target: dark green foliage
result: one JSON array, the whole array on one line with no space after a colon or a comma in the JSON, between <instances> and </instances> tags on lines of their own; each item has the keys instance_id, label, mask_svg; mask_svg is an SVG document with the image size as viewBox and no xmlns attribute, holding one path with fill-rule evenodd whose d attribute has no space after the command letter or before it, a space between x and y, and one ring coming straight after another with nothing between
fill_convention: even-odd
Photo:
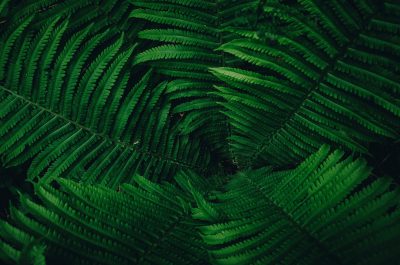
<instances>
[{"instance_id":1,"label":"dark green foliage","mask_svg":"<svg viewBox=\"0 0 400 265\"><path fill-rule=\"evenodd\" d=\"M222 109L217 103L218 98L210 93L218 80L209 72L209 68L227 64L225 54L215 50L227 39L231 39L229 35L224 33L223 28L228 26L248 24L247 19L251 18L257 6L258 1L237 1L233 3L229 1L173 1L169 0L155 1L140 1L130 0L138 8L132 11L131 17L152 22L149 29L142 30L138 34L139 38L153 41L155 46L137 55L134 60L135 64L147 63L155 67L158 72L174 79L169 85L167 93L174 97L185 98L173 109L173 113L178 113L184 116L181 127L184 134L197 130L207 138L216 152L230 160L225 139L229 134L229 125L221 113Z\"/></svg>"},{"instance_id":2,"label":"dark green foliage","mask_svg":"<svg viewBox=\"0 0 400 265\"><path fill-rule=\"evenodd\" d=\"M176 179L181 189L169 184L158 185L138 176L134 177L135 185L122 184L117 191L101 186L90 186L63 179L58 180L57 188L50 185L37 185L35 199L21 195L21 207L10 209L12 224L3 221L1 225L3 241L1 246L4 258L18 260L21 254L21 247L40 241L48 246L46 257L51 263L61 259L67 264L208 264L208 255L212 264L320 264L397 264L397 252L400 246L400 191L389 178L370 178L370 169L363 160L344 156L342 150L330 151L328 146L324 146L293 170L272 171L271 167L237 173L227 184L206 182L192 173L180 172ZM217 190L207 194L210 188Z\"/></svg>"},{"instance_id":3,"label":"dark green foliage","mask_svg":"<svg viewBox=\"0 0 400 265\"><path fill-rule=\"evenodd\" d=\"M207 208L200 207L194 211L194 217L208 220L210 225L200 227L203 240L208 245L215 264L372 264L398 264L397 252L400 247L400 191L398 187L394 187L391 178L370 178L370 169L364 160L345 157L342 151L329 151L329 147L324 146L293 170L272 172L270 168L265 168L254 171L239 173L225 186L225 192L212 196L213 204L207 204ZM211 208L218 213L218 221L212 218L201 218Z\"/></svg>"},{"instance_id":4,"label":"dark green foliage","mask_svg":"<svg viewBox=\"0 0 400 265\"><path fill-rule=\"evenodd\" d=\"M17 165L29 159L34 158L28 173L30 180L43 175L41 180L47 182L60 176L69 176L91 183L95 182L113 186L125 181L133 171L145 175L153 173L161 179L168 178L178 168L195 168L201 171L206 171L209 160L209 152L200 146L200 141L178 133L176 123L168 118L171 112L171 99L163 95L168 87L166 82L154 84L150 70L141 76L142 70L135 69L129 63L136 45L130 45L124 34L114 34L107 31L92 34L91 29L96 26L91 24L72 34L65 33L70 21L58 18L51 20L37 31L29 27L35 20L31 15L17 26L17 30L4 32L0 66L0 78L2 82L0 96L2 106L0 115L5 121L0 129L2 161L6 166Z\"/></svg>"},{"instance_id":5,"label":"dark green foliage","mask_svg":"<svg viewBox=\"0 0 400 265\"><path fill-rule=\"evenodd\" d=\"M200 264L304 264L399 264L400 234L399 146L400 136L400 2L396 0L143 0L14 0L0 0L0 187L2 207L0 225L0 264Z\"/></svg>"},{"instance_id":6,"label":"dark green foliage","mask_svg":"<svg viewBox=\"0 0 400 265\"><path fill-rule=\"evenodd\" d=\"M92 1L86 0L68 0L64 1L58 0L36 0L14 1L1 1L5 3L9 2L9 5L6 24L11 25L15 25L25 18L34 15L35 19L34 24L37 29L52 20L60 17L65 18L69 17L71 21L68 30L73 32L91 23L95 23L97 25L91 29L91 33L98 33L107 30L113 31L115 33L123 31L127 32L128 38L132 37L136 37L136 32L140 25L134 25L129 22L129 14L131 10L130 5L127 1L97 0Z\"/></svg>"},{"instance_id":7,"label":"dark green foliage","mask_svg":"<svg viewBox=\"0 0 400 265\"><path fill-rule=\"evenodd\" d=\"M196 230L196 221L192 219L187 194L169 184L161 185L154 184L142 177L134 177L136 185L125 184L120 186L117 191L101 186L80 185L70 180L59 180L57 189L49 185L36 186L36 195L34 199L21 195L21 208L11 208L12 225L2 221L0 226L2 236L7 242L1 241L2 257L17 261L22 254L19 247L24 246L38 240L48 245L46 252L48 261L57 264L197 264L201 265L207 263L207 254L200 237Z\"/></svg>"},{"instance_id":8,"label":"dark green foliage","mask_svg":"<svg viewBox=\"0 0 400 265\"><path fill-rule=\"evenodd\" d=\"M398 19L400 5L398 1L313 1L303 0L293 7L268 1L263 7L264 17L268 22L261 31L255 32L246 28L229 28L228 31L237 33L237 38L220 46L218 50L231 54L245 62L256 66L255 70L248 71L246 63L236 67L222 67L212 68L211 72L227 84L222 86L217 86L218 94L226 100L222 103L232 124L232 148L240 164L244 166L258 166L268 163L284 165L290 162L295 162L317 149L324 143L339 145L357 152L368 153L367 143L381 141L386 138L399 138L400 112L400 69L398 63L400 59L400 24Z\"/></svg>"}]
</instances>

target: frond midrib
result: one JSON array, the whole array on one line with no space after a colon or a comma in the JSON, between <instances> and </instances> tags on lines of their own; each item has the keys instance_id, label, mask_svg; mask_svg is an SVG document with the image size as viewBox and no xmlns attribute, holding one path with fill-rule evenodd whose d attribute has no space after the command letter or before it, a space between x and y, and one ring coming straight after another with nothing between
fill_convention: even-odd
<instances>
[{"instance_id":1,"label":"frond midrib","mask_svg":"<svg viewBox=\"0 0 400 265\"><path fill-rule=\"evenodd\" d=\"M266 200L268 204L274 207L281 215L285 217L287 221L289 221L292 226L296 228L297 231L304 235L312 241L316 245L327 254L327 256L331 258L331 260L336 262L336 264L340 265L344 265L343 261L340 258L336 253L331 251L328 247L315 236L312 234L300 224L295 221L291 216L266 194L263 192L263 188L259 185L251 180L248 176L244 174L245 178L244 179L252 186L253 186L256 191L257 192L262 195L262 197Z\"/></svg>"},{"instance_id":2,"label":"frond midrib","mask_svg":"<svg viewBox=\"0 0 400 265\"><path fill-rule=\"evenodd\" d=\"M195 164L188 163L174 159L170 157L163 156L157 153L153 152L144 151L137 147L138 142L131 143L127 143L118 139L114 139L109 136L105 134L94 131L89 127L83 125L49 109L37 103L32 101L17 93L13 91L8 89L2 85L0 85L1 89L15 97L45 112L62 120L67 123L75 126L80 129L105 140L115 145L119 146L123 149L128 149L137 153L148 156L153 157L160 160L183 167L187 168L196 169L201 171L205 171L207 169Z\"/></svg>"},{"instance_id":3,"label":"frond midrib","mask_svg":"<svg viewBox=\"0 0 400 265\"><path fill-rule=\"evenodd\" d=\"M347 51L358 39L361 34L367 29L370 22L378 13L376 9L375 12L366 17L365 21L357 33L353 34L352 38L346 43L330 61L329 65L325 67L321 73L319 78L314 82L315 86L308 91L299 101L299 102L292 111L289 112L285 119L281 122L281 126L271 134L264 136L264 139L254 149L253 153L244 164L251 167L260 154L268 147L275 138L275 135L279 134L280 131L285 128L286 124L288 123L304 104L312 95L314 91L316 91L324 80L327 74L329 74L334 68L338 61L340 61L345 56Z\"/></svg>"},{"instance_id":4,"label":"frond midrib","mask_svg":"<svg viewBox=\"0 0 400 265\"><path fill-rule=\"evenodd\" d=\"M231 163L234 165L237 165L237 160L238 162L237 156L231 145L232 129L232 125L229 121L229 119L225 114L226 127L226 133L227 131L226 141L225 145L227 146L230 156ZM221 16L220 15L221 11L220 2L217 1L216 5L217 21L218 27L220 28L222 24ZM220 49L219 54L219 55L221 59L221 67L225 67L226 63L226 59L225 52L221 50ZM219 47L224 44L223 36L222 32L223 34L224 31L220 29L218 32L218 39L219 43L218 47Z\"/></svg>"},{"instance_id":5,"label":"frond midrib","mask_svg":"<svg viewBox=\"0 0 400 265\"><path fill-rule=\"evenodd\" d=\"M152 244L150 248L146 249L146 250L137 260L137 264L139 265L146 261L146 257L154 252L165 240L165 239L169 237L177 227L187 219L191 219L191 215L189 215L183 212L177 219L164 230L162 234L158 239L158 241Z\"/></svg>"}]
</instances>

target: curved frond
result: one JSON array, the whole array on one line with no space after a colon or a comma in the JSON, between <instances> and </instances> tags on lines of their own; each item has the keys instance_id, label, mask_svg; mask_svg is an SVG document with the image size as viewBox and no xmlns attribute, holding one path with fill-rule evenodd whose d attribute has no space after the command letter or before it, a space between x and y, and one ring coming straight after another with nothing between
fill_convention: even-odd
<instances>
[{"instance_id":1,"label":"curved frond","mask_svg":"<svg viewBox=\"0 0 400 265\"><path fill-rule=\"evenodd\" d=\"M184 264L267 265L312 264L358 265L399 264L400 234L400 191L397 177L400 131L400 2L395 0L120 0L0 0L0 174L5 176L1 182L0 264L104 264L177 265Z\"/></svg>"},{"instance_id":2,"label":"curved frond","mask_svg":"<svg viewBox=\"0 0 400 265\"><path fill-rule=\"evenodd\" d=\"M0 66L4 77L1 87L1 107L0 148L2 161L6 166L18 165L32 158L33 160L27 176L32 180L39 176L41 181L48 182L61 176L67 176L91 183L101 183L116 187L119 183L129 181L129 172L137 172L149 177L155 173L163 179L170 178L179 168L191 168L204 172L209 170L210 157L207 149L200 144L201 140L190 135L180 135L176 122L171 118L173 114L171 103L166 96L167 82L156 84L150 70L140 78L129 62L132 58L135 46L129 46L124 34L116 36L106 32L92 34L90 25L71 35L66 34L68 23L57 18L41 28L38 32L28 26L33 20L29 16L16 31L5 37L6 43L3 47L2 58Z\"/></svg>"},{"instance_id":3,"label":"curved frond","mask_svg":"<svg viewBox=\"0 0 400 265\"><path fill-rule=\"evenodd\" d=\"M211 68L211 72L229 86L229 90L218 90L216 94L225 99L221 104L227 108L225 112L232 125L231 145L242 166L259 166L268 163L283 165L295 162L314 151L323 143L338 145L357 152L367 153L367 143L398 138L400 119L400 89L399 68L396 62L400 59L397 15L390 1L375 3L368 1L358 7L358 1L331 1L326 3L315 1L299 1L300 7L295 8L267 1L263 8L264 16L274 19L273 27L258 32L231 27L228 31L243 36L222 45L217 49L239 58L241 62L235 67L225 67ZM248 134L248 130L257 130L255 134ZM260 121L261 116L268 117ZM370 10L365 14L364 9ZM253 69L247 65L254 65Z\"/></svg>"},{"instance_id":4,"label":"curved frond","mask_svg":"<svg viewBox=\"0 0 400 265\"><path fill-rule=\"evenodd\" d=\"M36 240L43 242L46 246L45 255L48 263L67 264L196 264L202 265L207 264L207 253L201 240L196 230L196 222L192 220L186 195L180 190L171 186L155 184L140 176L135 176L135 185L124 184L115 190L99 186L83 185L70 180L59 180L57 189L53 185L36 186L36 197L32 199L21 195L21 209L12 208L11 212L13 223L0 222L1 237L8 242L0 244L3 254L12 258L18 258L21 250Z\"/></svg>"},{"instance_id":5,"label":"curved frond","mask_svg":"<svg viewBox=\"0 0 400 265\"><path fill-rule=\"evenodd\" d=\"M95 22L97 26L92 29L92 33L99 33L110 28L116 32L126 31L133 33L132 37L136 37L137 28L140 28L140 25L132 25L128 23L131 6L129 2L120 0L116 1L110 0L101 1L77 0L38 0L36 1L23 1L11 3L7 16L6 26L10 26L17 25L27 17L35 15L34 27L38 28L44 25L48 22L58 17L65 19L70 18L70 25L67 31L75 32L83 27ZM132 35L129 33L128 39Z\"/></svg>"},{"instance_id":6,"label":"curved frond","mask_svg":"<svg viewBox=\"0 0 400 265\"><path fill-rule=\"evenodd\" d=\"M343 151L330 151L328 146L324 146L294 169L286 171L277 171L271 172L270 168L238 173L225 187L224 192L213 196L213 202L198 204L198 208L194 210L194 218L207 219L210 224L200 227L202 238L209 247L209 251L215 264L372 264L396 264L400 233L400 189L391 187L391 180L387 178L379 178L372 181L368 178L371 170L362 159L345 158ZM218 220L208 217L205 213L210 212L210 208L219 214Z\"/></svg>"},{"instance_id":7,"label":"curved frond","mask_svg":"<svg viewBox=\"0 0 400 265\"><path fill-rule=\"evenodd\" d=\"M233 4L229 1L172 1L168 0L158 1L131 1L137 8L131 13L131 17L151 22L149 27L137 34L142 39L151 40L155 47L150 48L138 55L135 59L135 63L146 63L154 67L156 71L173 79L173 85L185 83L185 90L180 86L182 96L202 87L202 93L192 94L187 101L177 101L177 107L173 106L173 111L182 115L183 127L192 127L191 131L199 131L200 134L205 135L212 149L222 157L229 159L230 155L225 144L225 140L229 133L228 123L220 112L222 108L215 102L215 96L210 96L210 92L214 90L212 86L217 81L208 71L208 67L216 67L225 64L225 55L221 52L214 50L228 37L222 29L231 25L242 25L247 22L246 18L251 18L259 1L237 1ZM203 134L203 130L209 132ZM181 133L185 134L186 130Z\"/></svg>"}]
</instances>

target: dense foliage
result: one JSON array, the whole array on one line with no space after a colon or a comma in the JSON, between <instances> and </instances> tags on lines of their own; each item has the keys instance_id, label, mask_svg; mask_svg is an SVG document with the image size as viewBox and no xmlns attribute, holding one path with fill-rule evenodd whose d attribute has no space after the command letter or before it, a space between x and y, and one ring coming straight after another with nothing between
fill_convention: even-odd
<instances>
[{"instance_id":1,"label":"dense foliage","mask_svg":"<svg viewBox=\"0 0 400 265\"><path fill-rule=\"evenodd\" d=\"M0 262L7 264L358 264L400 264L400 191L399 187L400 135L400 2L395 0L153 0L17 0L0 0L0 142L2 210L0 225Z\"/></svg>"}]
</instances>

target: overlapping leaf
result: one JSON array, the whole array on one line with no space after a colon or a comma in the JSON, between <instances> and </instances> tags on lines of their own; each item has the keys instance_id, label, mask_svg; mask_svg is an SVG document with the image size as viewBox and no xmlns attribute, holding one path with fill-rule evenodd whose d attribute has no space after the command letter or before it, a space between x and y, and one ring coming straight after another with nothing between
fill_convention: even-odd
<instances>
[{"instance_id":1,"label":"overlapping leaf","mask_svg":"<svg viewBox=\"0 0 400 265\"><path fill-rule=\"evenodd\" d=\"M21 209L11 208L11 215L12 223L0 221L0 232L1 236L0 247L0 257L16 263L20 262L23 254L22 249L38 240L47 246L45 251L46 261L51 264L197 264L201 265L208 264L206 251L199 235L196 230L196 222L191 217L189 201L186 193L170 185L157 185L142 177L135 176L135 185L125 184L119 187L118 191L100 186L84 185L68 180L58 180L58 189L50 185L36 186L37 196L33 199L21 196Z\"/></svg>"},{"instance_id":2,"label":"overlapping leaf","mask_svg":"<svg viewBox=\"0 0 400 265\"><path fill-rule=\"evenodd\" d=\"M15 31L6 31L3 36L4 44L2 48L0 64L1 94L1 115L2 123L0 129L2 162L7 166L20 164L33 157L33 161L28 174L30 179L42 176L41 180L46 181L62 176L114 186L123 181L128 181L133 171L149 176L154 173L162 178L167 178L179 168L193 168L205 172L210 159L208 151L201 145L198 137L192 139L189 135L178 135L177 124L172 118L170 100L164 95L167 88L167 82L156 83L150 71L143 75L130 65L135 45L127 42L123 33L117 35L106 31L96 34L91 34L92 24L71 35L65 33L70 21L58 18L51 20L37 31L30 27L33 18L29 17L22 21Z\"/></svg>"},{"instance_id":3,"label":"overlapping leaf","mask_svg":"<svg viewBox=\"0 0 400 265\"><path fill-rule=\"evenodd\" d=\"M200 228L204 242L208 244L213 264L365 264L398 264L397 252L400 246L400 189L394 186L390 178L370 178L370 169L363 160L344 156L342 151L329 151L329 147L323 146L295 169L284 171L273 171L269 168L239 173L225 186L225 191L212 197L212 203L202 203L194 212L194 217L203 220L209 220L209 225ZM210 209L219 214L210 217Z\"/></svg>"},{"instance_id":4,"label":"overlapping leaf","mask_svg":"<svg viewBox=\"0 0 400 265\"><path fill-rule=\"evenodd\" d=\"M214 151L223 159L231 159L231 155L227 152L226 138L230 130L225 118L220 114L221 108L216 102L218 98L212 93L217 80L213 75L209 73L208 68L220 66L229 63L229 59L223 53L214 50L229 38L231 34L226 34L222 29L229 26L255 23L253 17L259 1L210 1L206 0L196 1L173 1L169 0L157 1L131 1L131 2L138 8L131 13L131 17L151 22L150 26L139 32L138 36L142 39L149 40L155 43L153 47L139 54L135 59L136 64L146 63L152 65L158 72L170 77L174 81L170 83L167 93L182 100L177 101L173 111L183 116L181 128L182 133L186 134L196 130L207 139Z\"/></svg>"},{"instance_id":5,"label":"overlapping leaf","mask_svg":"<svg viewBox=\"0 0 400 265\"><path fill-rule=\"evenodd\" d=\"M237 67L219 67L210 69L214 74L226 83L217 87L218 93L223 99L224 112L229 118L232 127L231 146L242 166L261 166L266 163L285 165L298 161L318 148L323 143L338 145L357 152L368 153L368 143L398 138L400 119L400 83L398 62L400 58L400 46L398 12L399 6L396 1L307 1L288 6L268 1L263 7L263 17L271 25L264 25L264 30L254 31L247 28L230 28L228 31L238 33L238 38L222 45L217 49L243 60Z\"/></svg>"}]
</instances>

